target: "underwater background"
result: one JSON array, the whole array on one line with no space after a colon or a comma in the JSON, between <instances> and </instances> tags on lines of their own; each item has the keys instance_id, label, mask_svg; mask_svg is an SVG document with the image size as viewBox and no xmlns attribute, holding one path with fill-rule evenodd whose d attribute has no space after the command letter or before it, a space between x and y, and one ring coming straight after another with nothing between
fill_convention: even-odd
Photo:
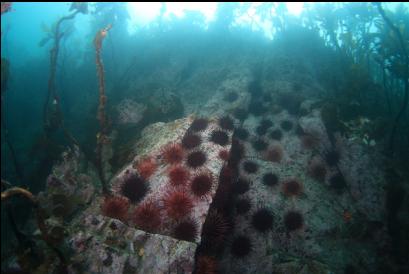
<instances>
[{"instance_id":1,"label":"underwater background","mask_svg":"<svg viewBox=\"0 0 409 274\"><path fill-rule=\"evenodd\" d=\"M1 273L409 273L409 5L405 3L73 3L28 3L1 2Z\"/></svg>"}]
</instances>

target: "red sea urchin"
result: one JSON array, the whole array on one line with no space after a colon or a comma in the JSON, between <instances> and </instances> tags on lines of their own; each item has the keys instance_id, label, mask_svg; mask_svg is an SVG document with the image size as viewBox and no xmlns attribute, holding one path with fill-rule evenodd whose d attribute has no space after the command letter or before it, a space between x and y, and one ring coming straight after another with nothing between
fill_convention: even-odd
<instances>
[{"instance_id":1,"label":"red sea urchin","mask_svg":"<svg viewBox=\"0 0 409 274\"><path fill-rule=\"evenodd\" d=\"M169 169L168 174L169 180L171 185L176 186L181 186L186 185L189 180L190 176L190 174L188 170L182 166L180 165L176 165L178 166L173 166Z\"/></svg>"},{"instance_id":2,"label":"red sea urchin","mask_svg":"<svg viewBox=\"0 0 409 274\"><path fill-rule=\"evenodd\" d=\"M193 207L193 202L189 195L184 192L180 191L175 191L173 192L167 193L163 201L165 209L169 217L170 217L176 220L181 218L187 215L189 215Z\"/></svg>"},{"instance_id":3,"label":"red sea urchin","mask_svg":"<svg viewBox=\"0 0 409 274\"><path fill-rule=\"evenodd\" d=\"M184 152L182 146L179 144L173 143L171 143L167 145L162 149L162 156L165 162L169 164L174 164L179 163L183 160L184 154Z\"/></svg>"},{"instance_id":4,"label":"red sea urchin","mask_svg":"<svg viewBox=\"0 0 409 274\"><path fill-rule=\"evenodd\" d=\"M288 179L283 185L282 192L283 190L284 195L288 197L299 196L303 191L303 187L299 180L295 178L290 178L292 179Z\"/></svg>"},{"instance_id":5,"label":"red sea urchin","mask_svg":"<svg viewBox=\"0 0 409 274\"><path fill-rule=\"evenodd\" d=\"M106 197L103 202L101 208L103 215L123 221L127 220L127 215L129 207L129 200L123 197Z\"/></svg>"},{"instance_id":6,"label":"red sea urchin","mask_svg":"<svg viewBox=\"0 0 409 274\"><path fill-rule=\"evenodd\" d=\"M193 219L190 219L179 222L173 230L173 236L178 239L186 241L194 242L197 238L198 236L199 226L197 221Z\"/></svg>"},{"instance_id":7,"label":"red sea urchin","mask_svg":"<svg viewBox=\"0 0 409 274\"><path fill-rule=\"evenodd\" d=\"M157 167L157 165L152 157L148 157L140 161L136 166L136 168L139 174L143 179L147 180L155 171Z\"/></svg>"},{"instance_id":8,"label":"red sea urchin","mask_svg":"<svg viewBox=\"0 0 409 274\"><path fill-rule=\"evenodd\" d=\"M149 188L147 182L142 178L136 174L132 173L125 174L124 179L122 183L120 191L122 195L128 198L131 203L135 204L137 203L144 198Z\"/></svg>"},{"instance_id":9,"label":"red sea urchin","mask_svg":"<svg viewBox=\"0 0 409 274\"><path fill-rule=\"evenodd\" d=\"M300 136L302 147L305 149L312 149L317 147L319 143L319 139L316 137L310 134L303 134Z\"/></svg>"},{"instance_id":10,"label":"red sea urchin","mask_svg":"<svg viewBox=\"0 0 409 274\"><path fill-rule=\"evenodd\" d=\"M284 151L281 145L277 144L271 147L265 152L264 157L265 160L273 162L279 162L282 160L284 153Z\"/></svg>"},{"instance_id":11,"label":"red sea urchin","mask_svg":"<svg viewBox=\"0 0 409 274\"><path fill-rule=\"evenodd\" d=\"M152 201L147 201L142 204L135 209L133 216L133 221L138 228L152 233L157 232L161 225L161 219L159 206Z\"/></svg>"},{"instance_id":12,"label":"red sea urchin","mask_svg":"<svg viewBox=\"0 0 409 274\"><path fill-rule=\"evenodd\" d=\"M199 274L215 274L219 273L218 270L217 262L213 257L201 255L202 256L198 256L196 263L196 268L194 273Z\"/></svg>"},{"instance_id":13,"label":"red sea urchin","mask_svg":"<svg viewBox=\"0 0 409 274\"><path fill-rule=\"evenodd\" d=\"M228 150L223 150L225 149L221 150L220 150L218 155L220 159L224 161L228 161L230 156L230 154Z\"/></svg>"},{"instance_id":14,"label":"red sea urchin","mask_svg":"<svg viewBox=\"0 0 409 274\"><path fill-rule=\"evenodd\" d=\"M197 197L203 197L210 193L212 186L213 182L213 178L211 174L212 173L207 172L205 173L201 173L197 175L192 179L191 186L191 190L193 194Z\"/></svg>"},{"instance_id":15,"label":"red sea urchin","mask_svg":"<svg viewBox=\"0 0 409 274\"><path fill-rule=\"evenodd\" d=\"M197 168L201 166L206 162L207 158L206 154L203 152L199 150L200 151L195 151L190 153L187 158L187 165L192 168Z\"/></svg>"},{"instance_id":16,"label":"red sea urchin","mask_svg":"<svg viewBox=\"0 0 409 274\"><path fill-rule=\"evenodd\" d=\"M300 229L303 225L304 221L303 222L303 217L300 212L294 211L288 211L284 216L284 224L286 228L286 230L290 232L296 230Z\"/></svg>"},{"instance_id":17,"label":"red sea urchin","mask_svg":"<svg viewBox=\"0 0 409 274\"><path fill-rule=\"evenodd\" d=\"M322 182L326 180L325 179L327 172L325 165L319 160L316 159L312 160L308 167L308 172L310 176L318 181Z\"/></svg>"}]
</instances>

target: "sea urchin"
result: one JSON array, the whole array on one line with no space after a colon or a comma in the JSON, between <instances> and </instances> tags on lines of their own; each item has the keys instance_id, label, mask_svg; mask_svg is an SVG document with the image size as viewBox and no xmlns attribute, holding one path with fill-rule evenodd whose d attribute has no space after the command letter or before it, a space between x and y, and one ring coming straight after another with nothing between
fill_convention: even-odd
<instances>
[{"instance_id":1,"label":"sea urchin","mask_svg":"<svg viewBox=\"0 0 409 274\"><path fill-rule=\"evenodd\" d=\"M193 194L197 197L203 197L210 193L212 186L213 182L213 178L211 174L209 173L200 173L193 178L191 184L191 190Z\"/></svg>"},{"instance_id":2,"label":"sea urchin","mask_svg":"<svg viewBox=\"0 0 409 274\"><path fill-rule=\"evenodd\" d=\"M257 212L253 214L252 219L252 224L257 231L261 232L265 232L273 227L273 219L274 219L273 215L268 209L264 208L261 209L257 210Z\"/></svg>"},{"instance_id":3,"label":"sea urchin","mask_svg":"<svg viewBox=\"0 0 409 274\"><path fill-rule=\"evenodd\" d=\"M191 133L187 132L182 139L182 146L186 149L192 149L200 145L202 141L199 135L198 135Z\"/></svg>"},{"instance_id":4,"label":"sea urchin","mask_svg":"<svg viewBox=\"0 0 409 274\"><path fill-rule=\"evenodd\" d=\"M121 188L121 194L126 197L130 200L130 202L135 204L142 200L148 191L148 185L146 181L136 174L132 173L130 173L125 175L124 180L122 183Z\"/></svg>"},{"instance_id":5,"label":"sea urchin","mask_svg":"<svg viewBox=\"0 0 409 274\"><path fill-rule=\"evenodd\" d=\"M288 180L283 184L283 191L284 195L288 197L299 196L303 191L303 187L301 183L300 183L298 179L293 178Z\"/></svg>"},{"instance_id":6,"label":"sea urchin","mask_svg":"<svg viewBox=\"0 0 409 274\"><path fill-rule=\"evenodd\" d=\"M277 144L276 144L272 146L265 152L264 156L265 160L273 162L279 162L282 160L284 153L284 151L281 145Z\"/></svg>"},{"instance_id":7,"label":"sea urchin","mask_svg":"<svg viewBox=\"0 0 409 274\"><path fill-rule=\"evenodd\" d=\"M263 175L263 184L267 186L273 186L277 185L278 181L278 176L275 174L270 172Z\"/></svg>"},{"instance_id":8,"label":"sea urchin","mask_svg":"<svg viewBox=\"0 0 409 274\"><path fill-rule=\"evenodd\" d=\"M202 131L206 129L208 125L208 120L205 118L196 118L191 124L189 128L190 131L197 132Z\"/></svg>"},{"instance_id":9,"label":"sea urchin","mask_svg":"<svg viewBox=\"0 0 409 274\"><path fill-rule=\"evenodd\" d=\"M187 215L189 215L193 207L193 203L191 198L184 192L180 191L175 191L167 194L165 196L163 201L165 209L168 215L172 218L176 220L181 218Z\"/></svg>"},{"instance_id":10,"label":"sea urchin","mask_svg":"<svg viewBox=\"0 0 409 274\"><path fill-rule=\"evenodd\" d=\"M194 242L197 239L198 235L198 230L199 230L197 221L193 219L187 219L189 220L182 221L177 224L173 231L173 236L178 239L186 241Z\"/></svg>"},{"instance_id":11,"label":"sea urchin","mask_svg":"<svg viewBox=\"0 0 409 274\"><path fill-rule=\"evenodd\" d=\"M173 166L169 169L168 174L168 175L171 185L176 186L181 186L186 185L190 177L189 171L185 168L183 166L177 165L178 166Z\"/></svg>"},{"instance_id":12,"label":"sea urchin","mask_svg":"<svg viewBox=\"0 0 409 274\"><path fill-rule=\"evenodd\" d=\"M286 228L287 231L293 231L299 229L303 226L303 217L300 212L294 211L288 211L284 216L284 224Z\"/></svg>"},{"instance_id":13,"label":"sea urchin","mask_svg":"<svg viewBox=\"0 0 409 274\"><path fill-rule=\"evenodd\" d=\"M157 232L160 227L161 223L161 218L160 213L159 206L157 205L152 201L147 201L138 206L135 210L133 216L133 221L137 227L148 232Z\"/></svg>"},{"instance_id":14,"label":"sea urchin","mask_svg":"<svg viewBox=\"0 0 409 274\"><path fill-rule=\"evenodd\" d=\"M129 200L123 197L108 197L106 198L105 198L101 207L102 213L106 216L124 221L126 220L129 207Z\"/></svg>"},{"instance_id":15,"label":"sea urchin","mask_svg":"<svg viewBox=\"0 0 409 274\"><path fill-rule=\"evenodd\" d=\"M206 154L204 152L200 151L194 151L189 154L187 158L187 165L192 168L197 168L201 166L206 162L207 158Z\"/></svg>"},{"instance_id":16,"label":"sea urchin","mask_svg":"<svg viewBox=\"0 0 409 274\"><path fill-rule=\"evenodd\" d=\"M229 138L226 132L220 130L216 130L211 133L210 141L211 141L216 144L223 146L227 145L229 142Z\"/></svg>"},{"instance_id":17,"label":"sea urchin","mask_svg":"<svg viewBox=\"0 0 409 274\"><path fill-rule=\"evenodd\" d=\"M321 182L325 181L325 179L327 171L325 165L319 160L312 160L308 168L309 175L313 178Z\"/></svg>"},{"instance_id":18,"label":"sea urchin","mask_svg":"<svg viewBox=\"0 0 409 274\"><path fill-rule=\"evenodd\" d=\"M149 157L142 160L137 164L136 168L139 174L143 179L147 180L155 171L157 167L157 165L152 157Z\"/></svg>"},{"instance_id":19,"label":"sea urchin","mask_svg":"<svg viewBox=\"0 0 409 274\"><path fill-rule=\"evenodd\" d=\"M243 164L243 168L246 172L250 174L255 173L258 171L258 165L255 163L251 161L245 161Z\"/></svg>"},{"instance_id":20,"label":"sea urchin","mask_svg":"<svg viewBox=\"0 0 409 274\"><path fill-rule=\"evenodd\" d=\"M184 156L184 153L183 149L180 144L172 143L171 143L167 145L162 149L162 156L165 162L169 164L174 164L178 163L182 161Z\"/></svg>"},{"instance_id":21,"label":"sea urchin","mask_svg":"<svg viewBox=\"0 0 409 274\"><path fill-rule=\"evenodd\" d=\"M247 237L243 235L238 235L240 236L236 236L233 241L231 247L231 252L233 256L238 257L244 257L248 255L252 249L252 245L250 239Z\"/></svg>"},{"instance_id":22,"label":"sea urchin","mask_svg":"<svg viewBox=\"0 0 409 274\"><path fill-rule=\"evenodd\" d=\"M234 129L234 123L232 119L228 116L224 116L226 117L221 117L218 122L220 127L225 130L229 130L230 131Z\"/></svg>"}]
</instances>

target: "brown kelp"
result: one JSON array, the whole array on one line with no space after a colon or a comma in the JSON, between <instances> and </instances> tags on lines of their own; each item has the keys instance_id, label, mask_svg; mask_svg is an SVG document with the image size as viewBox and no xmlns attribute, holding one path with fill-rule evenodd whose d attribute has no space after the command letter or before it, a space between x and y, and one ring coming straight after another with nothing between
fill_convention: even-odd
<instances>
[{"instance_id":1,"label":"brown kelp","mask_svg":"<svg viewBox=\"0 0 409 274\"><path fill-rule=\"evenodd\" d=\"M409 100L409 58L407 50L405 44L405 42L400 31L391 21L386 15L380 2L373 3L377 6L379 12L386 23L391 29L395 34L398 39L401 52L404 59L404 69L403 73L404 85L404 96L402 105L398 113L395 118L390 138L389 146L393 154L394 148L394 143L396 131L398 127L399 123L405 112L407 108Z\"/></svg>"},{"instance_id":2,"label":"brown kelp","mask_svg":"<svg viewBox=\"0 0 409 274\"><path fill-rule=\"evenodd\" d=\"M70 11L73 10L72 13L63 17L58 20L51 36L54 40L54 44L50 52L50 74L48 82L48 90L45 103L43 109L43 121L45 133L47 138L49 137L50 133L59 128L62 128L65 136L71 144L80 145L77 141L68 130L64 125L63 118L60 106L60 102L56 86L56 73L59 50L60 50L60 42L65 33L61 31L61 24L66 21L74 18L79 13L87 13L87 3L75 3L71 6Z\"/></svg>"},{"instance_id":3,"label":"brown kelp","mask_svg":"<svg viewBox=\"0 0 409 274\"><path fill-rule=\"evenodd\" d=\"M97 136L97 146L96 150L97 156L97 166L99 175L104 193L108 193L107 182L107 178L105 177L104 166L103 151L108 142L109 142L108 133L107 117L105 109L107 98L105 94L105 80L104 69L101 57L101 51L103 39L104 39L113 25L109 25L102 29L98 31L94 39L94 43L96 54L96 60L97 74L99 82L99 104L98 108L97 119L99 120L100 130Z\"/></svg>"},{"instance_id":4,"label":"brown kelp","mask_svg":"<svg viewBox=\"0 0 409 274\"><path fill-rule=\"evenodd\" d=\"M60 261L60 270L65 272L61 273L66 273L67 264L67 260L63 254L54 243L52 238L49 234L45 220L45 217L41 207L40 206L37 197L32 194L29 190L19 187L11 187L1 192L1 201L2 203L16 196L20 196L29 201L35 212L35 217L39 230L41 234L41 238L47 245L51 249L55 252ZM8 182L2 179L2 185L10 185ZM20 233L15 227L15 232Z\"/></svg>"}]
</instances>

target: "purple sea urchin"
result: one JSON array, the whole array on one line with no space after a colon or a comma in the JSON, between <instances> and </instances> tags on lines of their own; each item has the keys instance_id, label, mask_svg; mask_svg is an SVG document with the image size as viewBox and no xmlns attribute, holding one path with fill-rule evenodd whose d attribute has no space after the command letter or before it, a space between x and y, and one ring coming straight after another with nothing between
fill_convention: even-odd
<instances>
[{"instance_id":1,"label":"purple sea urchin","mask_svg":"<svg viewBox=\"0 0 409 274\"><path fill-rule=\"evenodd\" d=\"M224 101L231 102L231 103L237 100L239 96L238 95L236 92L230 91L232 92L227 93L223 98Z\"/></svg>"},{"instance_id":2,"label":"purple sea urchin","mask_svg":"<svg viewBox=\"0 0 409 274\"><path fill-rule=\"evenodd\" d=\"M197 135L192 133L186 133L183 138L182 141L182 146L186 149L192 149L200 145L202 141L200 137L200 136Z\"/></svg>"},{"instance_id":3,"label":"purple sea urchin","mask_svg":"<svg viewBox=\"0 0 409 274\"><path fill-rule=\"evenodd\" d=\"M137 175L138 174L131 173L124 175L124 180L121 186L120 190L122 195L128 198L130 202L135 204L142 200L145 196L148 191L148 186L147 182Z\"/></svg>"},{"instance_id":4,"label":"purple sea urchin","mask_svg":"<svg viewBox=\"0 0 409 274\"><path fill-rule=\"evenodd\" d=\"M282 121L280 125L283 130L285 131L289 131L293 128L293 124L292 122L288 120L283 120L285 121Z\"/></svg>"},{"instance_id":5,"label":"purple sea urchin","mask_svg":"<svg viewBox=\"0 0 409 274\"><path fill-rule=\"evenodd\" d=\"M192 168L197 168L201 166L206 162L207 158L206 154L204 152L200 151L194 151L189 154L187 158L187 165Z\"/></svg>"},{"instance_id":6,"label":"purple sea urchin","mask_svg":"<svg viewBox=\"0 0 409 274\"><path fill-rule=\"evenodd\" d=\"M257 151L258 152L264 151L268 146L268 145L264 140L260 139L257 139L253 141L252 144L253 149Z\"/></svg>"},{"instance_id":7,"label":"purple sea urchin","mask_svg":"<svg viewBox=\"0 0 409 274\"><path fill-rule=\"evenodd\" d=\"M243 121L248 117L248 113L245 109L239 108L238 108L234 110L233 115L235 118L241 121Z\"/></svg>"},{"instance_id":8,"label":"purple sea urchin","mask_svg":"<svg viewBox=\"0 0 409 274\"><path fill-rule=\"evenodd\" d=\"M288 211L284 216L284 224L286 228L286 230L291 232L292 231L299 229L303 226L304 220L303 222L303 217L300 212L294 211Z\"/></svg>"},{"instance_id":9,"label":"purple sea urchin","mask_svg":"<svg viewBox=\"0 0 409 274\"><path fill-rule=\"evenodd\" d=\"M218 122L220 127L225 130L232 131L234 128L234 123L232 119L228 116L224 116L226 117L221 117Z\"/></svg>"},{"instance_id":10,"label":"purple sea urchin","mask_svg":"<svg viewBox=\"0 0 409 274\"><path fill-rule=\"evenodd\" d=\"M211 141L216 144L223 146L227 145L229 142L229 137L226 132L220 130L216 130L211 133L210 140Z\"/></svg>"},{"instance_id":11,"label":"purple sea urchin","mask_svg":"<svg viewBox=\"0 0 409 274\"><path fill-rule=\"evenodd\" d=\"M233 241L231 247L231 251L232 255L239 258L244 257L248 255L252 249L252 245L250 240L248 237L241 235L237 236L236 236Z\"/></svg>"},{"instance_id":12,"label":"purple sea urchin","mask_svg":"<svg viewBox=\"0 0 409 274\"><path fill-rule=\"evenodd\" d=\"M258 170L258 165L254 162L250 161L246 161L243 163L243 167L244 171L245 171L250 174L256 173Z\"/></svg>"},{"instance_id":13,"label":"purple sea urchin","mask_svg":"<svg viewBox=\"0 0 409 274\"><path fill-rule=\"evenodd\" d=\"M282 139L282 135L283 135L281 130L280 129L277 129L273 130L270 134L270 138L274 140L277 140L278 141Z\"/></svg>"},{"instance_id":14,"label":"purple sea urchin","mask_svg":"<svg viewBox=\"0 0 409 274\"><path fill-rule=\"evenodd\" d=\"M340 155L338 151L334 150L330 150L332 151L328 151L325 155L325 159L326 163L330 166L334 166L337 165L340 159Z\"/></svg>"},{"instance_id":15,"label":"purple sea urchin","mask_svg":"<svg viewBox=\"0 0 409 274\"><path fill-rule=\"evenodd\" d=\"M278 184L278 177L277 175L270 172L263 175L263 184L267 186L274 186Z\"/></svg>"},{"instance_id":16,"label":"purple sea urchin","mask_svg":"<svg viewBox=\"0 0 409 274\"><path fill-rule=\"evenodd\" d=\"M347 186L346 183L344 176L340 173L336 173L336 174L332 176L329 180L330 184L330 187L335 190L338 194L342 194L342 193L346 187Z\"/></svg>"},{"instance_id":17,"label":"purple sea urchin","mask_svg":"<svg viewBox=\"0 0 409 274\"><path fill-rule=\"evenodd\" d=\"M189 220L182 221L177 224L173 231L173 236L178 239L186 241L194 242L197 238L199 229L197 220L192 219L187 219Z\"/></svg>"},{"instance_id":18,"label":"purple sea urchin","mask_svg":"<svg viewBox=\"0 0 409 274\"><path fill-rule=\"evenodd\" d=\"M249 200L247 199L238 199L236 202L236 210L237 214L243 215L244 214L248 212L251 208L251 204Z\"/></svg>"},{"instance_id":19,"label":"purple sea urchin","mask_svg":"<svg viewBox=\"0 0 409 274\"><path fill-rule=\"evenodd\" d=\"M236 138L243 141L247 140L248 136L249 136L249 132L246 129L242 128L238 128L234 131L233 138Z\"/></svg>"},{"instance_id":20,"label":"purple sea urchin","mask_svg":"<svg viewBox=\"0 0 409 274\"><path fill-rule=\"evenodd\" d=\"M189 128L189 131L197 132L202 131L206 129L208 125L208 120L204 118L196 118L192 123Z\"/></svg>"},{"instance_id":21,"label":"purple sea urchin","mask_svg":"<svg viewBox=\"0 0 409 274\"><path fill-rule=\"evenodd\" d=\"M197 197L203 197L210 193L212 186L213 182L213 178L211 174L212 173L207 172L205 173L201 173L197 175L192 179L191 186L191 190L193 194Z\"/></svg>"},{"instance_id":22,"label":"purple sea urchin","mask_svg":"<svg viewBox=\"0 0 409 274\"><path fill-rule=\"evenodd\" d=\"M262 209L257 210L257 212L253 214L252 219L252 224L255 229L260 232L265 232L271 229L273 225L273 221L274 219L273 215L269 210L265 208L260 208Z\"/></svg>"},{"instance_id":23,"label":"purple sea urchin","mask_svg":"<svg viewBox=\"0 0 409 274\"><path fill-rule=\"evenodd\" d=\"M216 210L211 210L208 214L205 222L203 226L203 230L202 234L204 239L203 239L206 244L213 245L221 245L224 241L231 226L225 217L221 213Z\"/></svg>"},{"instance_id":24,"label":"purple sea urchin","mask_svg":"<svg viewBox=\"0 0 409 274\"><path fill-rule=\"evenodd\" d=\"M243 194L247 192L250 188L250 184L249 181L248 181L243 178L239 178L235 184L233 186L233 191L237 194Z\"/></svg>"}]
</instances>

